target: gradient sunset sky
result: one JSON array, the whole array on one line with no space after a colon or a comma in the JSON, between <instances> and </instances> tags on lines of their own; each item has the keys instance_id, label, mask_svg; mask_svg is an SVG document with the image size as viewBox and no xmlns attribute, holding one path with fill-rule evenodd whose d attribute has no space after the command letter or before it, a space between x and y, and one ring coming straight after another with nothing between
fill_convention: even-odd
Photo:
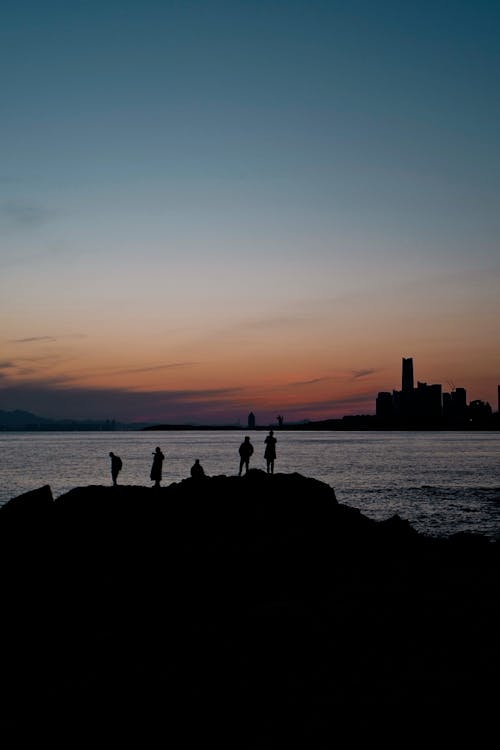
<instances>
[{"instance_id":1,"label":"gradient sunset sky","mask_svg":"<svg viewBox=\"0 0 500 750\"><path fill-rule=\"evenodd\" d=\"M3 1L0 25L1 94L0 141L0 409L27 409L45 417L244 424L251 409L262 424L282 413L288 421L374 412L376 392L401 387L401 357L413 357L416 380L467 388L467 399L485 399L496 410L500 362L500 4L489 1L237 0Z\"/></svg>"}]
</instances>

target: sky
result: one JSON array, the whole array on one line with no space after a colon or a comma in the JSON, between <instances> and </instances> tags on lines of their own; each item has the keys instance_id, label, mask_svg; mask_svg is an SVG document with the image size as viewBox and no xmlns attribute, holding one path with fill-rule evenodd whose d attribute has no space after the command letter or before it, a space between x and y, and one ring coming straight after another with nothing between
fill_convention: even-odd
<instances>
[{"instance_id":1,"label":"sky","mask_svg":"<svg viewBox=\"0 0 500 750\"><path fill-rule=\"evenodd\" d=\"M467 400L484 399L496 410L500 368L500 4L491 1L247 0L71 0L3 0L0 23L0 410L25 409L44 417L199 423L245 423L251 410L262 425L282 414L287 422L374 413L376 393L401 387L401 357L413 357L416 380L467 389Z\"/></svg>"}]
</instances>

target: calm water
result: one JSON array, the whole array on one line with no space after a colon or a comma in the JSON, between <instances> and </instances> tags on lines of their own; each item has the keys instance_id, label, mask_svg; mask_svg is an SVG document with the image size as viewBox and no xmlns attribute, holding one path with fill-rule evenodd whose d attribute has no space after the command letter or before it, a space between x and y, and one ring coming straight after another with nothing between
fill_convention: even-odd
<instances>
[{"instance_id":1,"label":"calm water","mask_svg":"<svg viewBox=\"0 0 500 750\"><path fill-rule=\"evenodd\" d=\"M479 532L500 539L500 433L484 432L383 432L278 432L276 472L297 472L324 481L334 488L339 502L358 508L367 516L380 520L397 513L421 532L435 536L444 536L461 531ZM243 438L243 432L219 431L181 432L129 432L0 433L0 504L25 491L49 484L55 497L76 486L91 484L110 484L110 449L122 457L124 466L119 481L123 484L151 485L149 474L154 449L158 444L165 454L163 486L186 478L195 458L199 458L207 474L236 474L239 466L238 447ZM249 432L255 449L250 466L264 469L264 440L266 431Z\"/></svg>"}]
</instances>

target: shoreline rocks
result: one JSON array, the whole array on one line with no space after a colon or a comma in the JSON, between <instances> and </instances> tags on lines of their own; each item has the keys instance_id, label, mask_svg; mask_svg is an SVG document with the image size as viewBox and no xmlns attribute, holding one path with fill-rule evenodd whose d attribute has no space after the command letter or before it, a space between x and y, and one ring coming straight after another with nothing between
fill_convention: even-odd
<instances>
[{"instance_id":1,"label":"shoreline rocks","mask_svg":"<svg viewBox=\"0 0 500 750\"><path fill-rule=\"evenodd\" d=\"M28 711L43 725L156 726L161 739L174 741L175 730L182 729L186 743L229 738L233 747L280 747L289 736L309 747L329 746L346 711L434 710L496 706L499 688L490 684L500 665L500 553L498 544L472 534L434 540L420 534L398 516L379 523L336 501L334 490L322 482L296 474L269 475L253 469L245 477L190 478L162 488L82 486L54 499L48 486L14 499L0 509L0 553L4 585L0 629L5 658L0 680L0 727L21 727Z\"/></svg>"}]
</instances>

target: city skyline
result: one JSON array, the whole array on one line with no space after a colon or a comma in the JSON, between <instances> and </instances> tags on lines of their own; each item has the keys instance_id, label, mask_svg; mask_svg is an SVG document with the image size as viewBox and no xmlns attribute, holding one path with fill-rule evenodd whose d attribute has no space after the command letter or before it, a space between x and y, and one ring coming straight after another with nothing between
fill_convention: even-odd
<instances>
[{"instance_id":1,"label":"city skyline","mask_svg":"<svg viewBox=\"0 0 500 750\"><path fill-rule=\"evenodd\" d=\"M325 419L373 412L377 392L399 387L401 355L415 358L422 381L465 386L469 398L496 404L500 370L500 255L497 242L500 235L500 7L485 1L403 3L362 1L353 6L333 0L165 2L7 2L3 8L0 52L2 83L0 202L0 410L24 409L44 417L150 422L243 423L251 410L262 424L273 422L279 413L288 421Z\"/></svg>"},{"instance_id":2,"label":"city skyline","mask_svg":"<svg viewBox=\"0 0 500 750\"><path fill-rule=\"evenodd\" d=\"M401 366L401 388L390 391L379 391L376 400L376 418L382 422L391 423L424 423L464 424L471 421L472 415L476 421L488 421L495 412L500 414L500 383L497 387L497 398L495 404L482 399L471 399L467 402L467 389L461 385L449 382L448 391L444 390L442 383L428 383L419 379L415 382L413 358L403 356Z\"/></svg>"},{"instance_id":3,"label":"city skyline","mask_svg":"<svg viewBox=\"0 0 500 750\"><path fill-rule=\"evenodd\" d=\"M500 414L500 383L496 387L496 399L489 401L477 398L467 400L467 388L448 381L446 385L450 390L444 390L442 383L431 383L415 378L413 357L403 357L401 363L401 376L400 389L382 390L377 393L372 409L364 412L322 417L318 421L339 420L351 417L374 416L382 420L390 421L398 416L399 420L410 417L425 422L427 418L458 418L465 421L468 407L475 407L480 412L484 412L483 416ZM246 417L240 415L232 422L223 422L229 426L246 426L250 429L272 425L281 426L312 421L307 417L292 419L279 415L271 419L258 419L254 411L250 411ZM119 423L124 420L85 417L76 421L108 423L109 428L114 428L115 422ZM208 423L194 419L185 423L202 426ZM8 410L0 410L5 413L25 412L21 409ZM75 419L74 415L61 418L61 421L70 421ZM430 406L431 414L425 414L426 406ZM31 416L45 418L47 415L31 414ZM159 423L156 418L144 423ZM417 401L412 405L412 398L417 396ZM223 424L215 421L214 426ZM49 417L49 421L59 418ZM403 405L406 397L406 407Z\"/></svg>"}]
</instances>

